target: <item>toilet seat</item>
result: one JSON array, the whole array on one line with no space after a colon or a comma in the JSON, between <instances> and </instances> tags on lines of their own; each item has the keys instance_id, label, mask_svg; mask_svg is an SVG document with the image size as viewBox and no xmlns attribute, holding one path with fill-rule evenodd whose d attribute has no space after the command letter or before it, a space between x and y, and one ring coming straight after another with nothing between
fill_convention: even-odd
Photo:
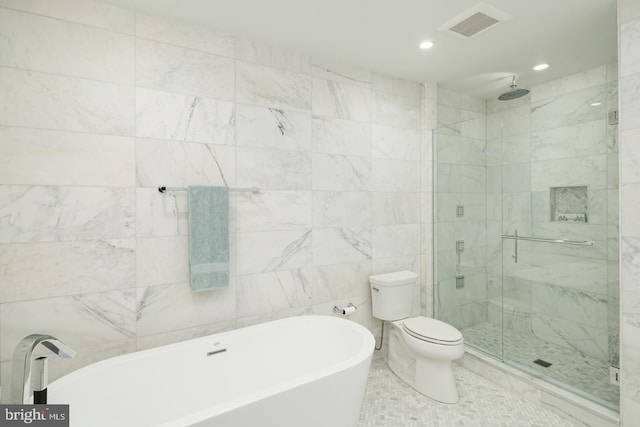
<instances>
[{"instance_id":1,"label":"toilet seat","mask_svg":"<svg viewBox=\"0 0 640 427\"><path fill-rule=\"evenodd\" d=\"M403 323L403 330L408 334L417 339L440 345L445 345L449 346L458 345L463 342L463 337L460 331L454 327L444 322L434 319L421 316L406 319Z\"/></svg>"}]
</instances>

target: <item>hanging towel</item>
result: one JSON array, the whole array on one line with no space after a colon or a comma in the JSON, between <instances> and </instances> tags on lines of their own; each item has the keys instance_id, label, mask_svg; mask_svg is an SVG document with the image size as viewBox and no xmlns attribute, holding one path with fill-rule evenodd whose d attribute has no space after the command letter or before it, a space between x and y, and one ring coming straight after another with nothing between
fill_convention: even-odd
<instances>
[{"instance_id":1,"label":"hanging towel","mask_svg":"<svg viewBox=\"0 0 640 427\"><path fill-rule=\"evenodd\" d=\"M188 191L189 250L190 278L190 284L193 291L203 291L228 287L229 280L229 192L227 187L189 186Z\"/></svg>"}]
</instances>

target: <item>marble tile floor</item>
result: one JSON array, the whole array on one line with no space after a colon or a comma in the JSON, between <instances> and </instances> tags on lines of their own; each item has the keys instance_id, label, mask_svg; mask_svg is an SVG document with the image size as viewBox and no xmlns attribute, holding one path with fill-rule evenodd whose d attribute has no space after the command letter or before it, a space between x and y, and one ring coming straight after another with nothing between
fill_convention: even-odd
<instances>
[{"instance_id":1,"label":"marble tile floor","mask_svg":"<svg viewBox=\"0 0 640 427\"><path fill-rule=\"evenodd\" d=\"M454 372L460 397L459 402L453 405L440 403L420 394L389 371L384 354L376 353L372 362L368 383L359 423L359 427L446 427L459 426L482 427L548 427L565 426L569 427L577 425L531 402L519 397L462 367L454 364Z\"/></svg>"},{"instance_id":2,"label":"marble tile floor","mask_svg":"<svg viewBox=\"0 0 640 427\"><path fill-rule=\"evenodd\" d=\"M619 404L619 387L609 383L609 367L607 362L594 358L571 349L541 340L531 332L527 333L504 331L504 349L501 349L501 341L502 328L497 324L486 322L462 330L466 343L473 343L475 347L490 354L500 356L504 350L504 360L513 362L517 366L533 372L537 375L542 374L558 385L568 385L573 391L612 409L617 409ZM546 368L534 363L537 358L553 364Z\"/></svg>"}]
</instances>

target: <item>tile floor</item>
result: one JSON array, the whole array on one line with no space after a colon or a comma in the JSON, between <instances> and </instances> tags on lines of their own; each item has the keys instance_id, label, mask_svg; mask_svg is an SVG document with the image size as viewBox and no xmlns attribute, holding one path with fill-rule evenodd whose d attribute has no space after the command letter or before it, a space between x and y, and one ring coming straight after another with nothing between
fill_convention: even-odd
<instances>
[{"instance_id":1,"label":"tile floor","mask_svg":"<svg viewBox=\"0 0 640 427\"><path fill-rule=\"evenodd\" d=\"M619 406L619 387L609 383L609 367L607 362L582 354L578 351L540 340L532 333L511 333L507 330L504 331L504 350L501 338L503 332L500 326L489 322L485 322L462 330L466 343L474 343L476 347L494 355L499 355L504 351L504 360L513 362L520 367L552 379L562 384L572 387L573 391L612 409L616 411ZM541 359L553 364L546 369L532 362L537 359Z\"/></svg>"},{"instance_id":2,"label":"tile floor","mask_svg":"<svg viewBox=\"0 0 640 427\"><path fill-rule=\"evenodd\" d=\"M376 352L373 359L364 401L360 417L359 427L446 427L459 426L482 427L548 427L565 426L569 427L577 425L531 402L513 395L504 389L460 366L454 364L454 372L461 401L454 405L439 403L422 395L396 377L388 368L383 354Z\"/></svg>"}]
</instances>

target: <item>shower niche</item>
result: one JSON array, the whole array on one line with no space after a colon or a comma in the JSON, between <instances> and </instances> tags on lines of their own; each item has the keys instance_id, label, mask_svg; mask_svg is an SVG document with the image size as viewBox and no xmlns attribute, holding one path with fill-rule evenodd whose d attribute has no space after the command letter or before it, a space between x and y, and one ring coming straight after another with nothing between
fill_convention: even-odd
<instances>
[{"instance_id":1,"label":"shower niche","mask_svg":"<svg viewBox=\"0 0 640 427\"><path fill-rule=\"evenodd\" d=\"M552 187L550 190L550 221L555 222L580 223L588 223L588 186L571 186L569 187Z\"/></svg>"}]
</instances>

